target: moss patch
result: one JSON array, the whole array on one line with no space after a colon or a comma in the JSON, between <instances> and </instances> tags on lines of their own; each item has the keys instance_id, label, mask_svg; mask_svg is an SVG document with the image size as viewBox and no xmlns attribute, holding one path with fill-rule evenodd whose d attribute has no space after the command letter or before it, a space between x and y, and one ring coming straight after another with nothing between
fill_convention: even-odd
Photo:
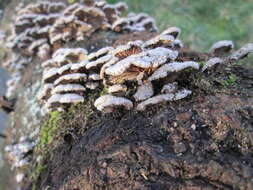
<instances>
[{"instance_id":1,"label":"moss patch","mask_svg":"<svg viewBox=\"0 0 253 190\"><path fill-rule=\"evenodd\" d=\"M61 118L61 116L60 112L56 111L50 113L50 117L46 123L42 126L40 133L40 142L37 147L37 149L40 153L41 151L43 155L47 155L50 151L50 148L53 142L54 138L56 134L56 132L59 127L59 122Z\"/></svg>"},{"instance_id":2,"label":"moss patch","mask_svg":"<svg viewBox=\"0 0 253 190\"><path fill-rule=\"evenodd\" d=\"M223 80L223 84L225 87L234 86L235 85L237 80L237 76L235 74L232 74L228 75L228 76L226 80Z\"/></svg>"},{"instance_id":3,"label":"moss patch","mask_svg":"<svg viewBox=\"0 0 253 190\"><path fill-rule=\"evenodd\" d=\"M34 182L37 182L39 179L42 173L47 171L47 166L42 164L38 164L33 171L30 176L30 180ZM33 183L31 190L37 190L37 186L36 183Z\"/></svg>"}]
</instances>

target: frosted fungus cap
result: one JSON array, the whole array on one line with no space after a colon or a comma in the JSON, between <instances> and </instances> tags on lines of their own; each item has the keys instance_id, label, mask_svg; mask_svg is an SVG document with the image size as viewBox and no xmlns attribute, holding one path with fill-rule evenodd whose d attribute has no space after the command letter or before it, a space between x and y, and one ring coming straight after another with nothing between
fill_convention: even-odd
<instances>
[{"instance_id":1,"label":"frosted fungus cap","mask_svg":"<svg viewBox=\"0 0 253 190\"><path fill-rule=\"evenodd\" d=\"M234 43L231 41L223 40L225 41L219 41L212 45L211 49L210 47L210 52L216 55L224 54L230 52L234 47Z\"/></svg>"},{"instance_id":2,"label":"frosted fungus cap","mask_svg":"<svg viewBox=\"0 0 253 190\"><path fill-rule=\"evenodd\" d=\"M175 39L178 38L181 33L181 29L177 27L173 27L175 26L171 27L170 27L162 32L162 35L170 35L174 37Z\"/></svg>"},{"instance_id":3,"label":"frosted fungus cap","mask_svg":"<svg viewBox=\"0 0 253 190\"><path fill-rule=\"evenodd\" d=\"M206 70L211 68L218 64L220 64L224 62L221 58L215 57L210 59L209 59L205 65L203 66L202 71L202 72L206 71Z\"/></svg>"},{"instance_id":4,"label":"frosted fungus cap","mask_svg":"<svg viewBox=\"0 0 253 190\"><path fill-rule=\"evenodd\" d=\"M160 95L155 96L137 105L136 109L139 111L144 111L148 106L155 105L159 104L164 102L173 101L179 100L184 98L191 94L192 92L188 90L181 90L175 93L171 93Z\"/></svg>"},{"instance_id":5,"label":"frosted fungus cap","mask_svg":"<svg viewBox=\"0 0 253 190\"><path fill-rule=\"evenodd\" d=\"M127 110L129 110L133 108L133 103L129 100L125 98L113 96L111 95L105 95L103 96L102 96L95 101L94 105L97 109L106 113L109 113L113 111L115 107L116 108L121 107Z\"/></svg>"},{"instance_id":6,"label":"frosted fungus cap","mask_svg":"<svg viewBox=\"0 0 253 190\"><path fill-rule=\"evenodd\" d=\"M187 68L192 68L198 70L200 66L199 65L197 62L189 61L185 61L187 62L175 62L166 64L160 67L160 68L155 71L149 79L151 81L156 80L167 77L170 73L177 72L179 72Z\"/></svg>"}]
</instances>

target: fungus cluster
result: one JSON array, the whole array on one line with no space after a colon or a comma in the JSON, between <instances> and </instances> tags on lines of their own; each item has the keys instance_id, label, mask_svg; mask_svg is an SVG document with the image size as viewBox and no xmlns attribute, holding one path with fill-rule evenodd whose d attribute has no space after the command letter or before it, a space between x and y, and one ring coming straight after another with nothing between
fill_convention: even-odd
<instances>
[{"instance_id":1,"label":"fungus cluster","mask_svg":"<svg viewBox=\"0 0 253 190\"><path fill-rule=\"evenodd\" d=\"M17 17L15 22L13 34L9 39L8 47L9 47L16 51L26 55L32 55L36 54L41 58L45 60L49 58L53 46L53 50L60 48L63 44L61 43L71 40L82 40L96 31L107 29L113 30L118 32L129 31L156 30L154 19L143 13L137 14L130 13L126 18L122 18L122 13L126 11L128 8L126 4L121 2L114 4L108 4L103 1L93 1L90 3L76 3L68 5L61 2L42 1L35 4L31 4L22 9L19 9L17 13Z\"/></svg>"},{"instance_id":2,"label":"fungus cluster","mask_svg":"<svg viewBox=\"0 0 253 190\"><path fill-rule=\"evenodd\" d=\"M49 31L56 19L60 17L62 12L66 7L65 3L44 1L38 3L29 5L23 9L19 10L15 23L14 28L14 34L10 37L9 41L8 46L16 51L21 52L27 55L32 55L38 52L38 56L44 59L48 58L50 52L49 35Z\"/></svg>"},{"instance_id":3,"label":"fungus cluster","mask_svg":"<svg viewBox=\"0 0 253 190\"><path fill-rule=\"evenodd\" d=\"M94 104L97 109L104 112L112 112L115 108L120 107L129 110L134 108L139 111L145 110L147 106L158 104L162 102L175 101L186 97L191 94L191 90L180 89L175 81L170 80L171 76L178 72L181 72L188 68L199 69L199 64L192 61L180 62L176 61L178 54L178 50L182 47L182 43L178 43L178 37L180 33L180 29L175 27L170 27L161 34L145 42L141 41L133 41L125 45L119 46L110 51L107 56L111 57L102 67L100 71L100 76L108 90L108 94L100 97L96 100ZM160 87L155 87L157 80L160 84L164 84Z\"/></svg>"},{"instance_id":4,"label":"fungus cluster","mask_svg":"<svg viewBox=\"0 0 253 190\"><path fill-rule=\"evenodd\" d=\"M122 13L128 9L127 4L120 2L113 5L112 4L108 4L103 1L95 2L88 5L77 3L71 5L64 10L62 17L57 19L50 31L50 41L54 46L58 47L63 42L68 41L72 39L78 40L82 40L96 31L106 29L111 29L117 32L128 31L135 31L156 30L154 19L147 15L142 13L136 14L131 13L126 17L121 17Z\"/></svg>"},{"instance_id":5,"label":"fungus cluster","mask_svg":"<svg viewBox=\"0 0 253 190\"><path fill-rule=\"evenodd\" d=\"M128 31L155 31L157 30L154 19L148 15L144 13L134 14L136 13L129 13L127 17L120 18L115 21L112 25L112 29L117 32Z\"/></svg>"},{"instance_id":6,"label":"fungus cluster","mask_svg":"<svg viewBox=\"0 0 253 190\"><path fill-rule=\"evenodd\" d=\"M104 12L100 8L93 6L88 6L78 3L74 3L76 4L71 5L67 8L65 10L63 13L62 17L57 20L52 27L50 31L50 42L53 44L59 44L62 42L69 41L70 39L81 40L85 37L83 36L88 36L95 31L102 28L107 28L108 26L106 16Z\"/></svg>"},{"instance_id":7,"label":"fungus cluster","mask_svg":"<svg viewBox=\"0 0 253 190\"><path fill-rule=\"evenodd\" d=\"M46 107L50 109L54 109L63 108L71 104L79 103L84 101L85 96L89 91L94 90L98 88L101 82L99 72L104 62L106 62L110 57L103 56L112 48L108 47L102 49L99 51L88 56L86 50L81 48L75 48L71 49L65 48L58 49L53 55L52 58L42 64L43 69L44 67L43 79L44 85L41 91L39 99L47 102Z\"/></svg>"},{"instance_id":8,"label":"fungus cluster","mask_svg":"<svg viewBox=\"0 0 253 190\"><path fill-rule=\"evenodd\" d=\"M249 43L245 45L238 50L233 52L232 51L234 47L234 43L232 41L228 41L224 40L225 41L219 41L212 45L211 49L210 50L210 55L211 55L209 59L206 63L202 68L203 73L204 72L207 70L212 68L217 65L222 64L233 63L237 62L246 57L251 53L253 53L253 43ZM230 52L230 55L226 55L229 54Z\"/></svg>"},{"instance_id":9,"label":"fungus cluster","mask_svg":"<svg viewBox=\"0 0 253 190\"><path fill-rule=\"evenodd\" d=\"M16 176L16 181L19 183L21 183L24 177L24 174L22 173L22 169L29 165L31 160L31 153L36 145L37 144L26 137L21 137L18 143L12 144L14 145L9 145L5 147L5 152L7 153L7 157L9 161L13 163L12 165L12 169L17 169L18 171L17 175Z\"/></svg>"},{"instance_id":10,"label":"fungus cluster","mask_svg":"<svg viewBox=\"0 0 253 190\"><path fill-rule=\"evenodd\" d=\"M6 98L13 98L15 94L16 90L17 90L22 78L22 73L27 64L28 64L31 62L31 58L24 56L13 54L13 56L7 61L3 63L3 67L8 70L8 71L10 74L10 76L6 84L7 86Z\"/></svg>"},{"instance_id":11,"label":"fungus cluster","mask_svg":"<svg viewBox=\"0 0 253 190\"><path fill-rule=\"evenodd\" d=\"M233 41L220 41L216 43L211 47L208 60L205 65L201 67L201 65L193 60L190 60L181 62L177 59L181 48L183 47L183 43L178 38L181 31L178 27L170 27L159 35L145 42L141 41L134 41L122 46L119 46L110 51L107 56L111 56L111 59L104 64L100 71L100 76L103 81L108 94L100 97L95 101L95 107L99 110L105 112L112 112L115 108L120 107L129 110L134 108L139 111L143 111L149 106L158 104L162 102L175 101L185 98L193 92L187 89L181 88L177 81L178 73L185 71L187 69L192 69L198 71L201 69L204 72L218 64L232 63L238 61L253 52L253 44L247 44L238 50L228 55L227 54L231 52L234 46Z\"/></svg>"}]
</instances>

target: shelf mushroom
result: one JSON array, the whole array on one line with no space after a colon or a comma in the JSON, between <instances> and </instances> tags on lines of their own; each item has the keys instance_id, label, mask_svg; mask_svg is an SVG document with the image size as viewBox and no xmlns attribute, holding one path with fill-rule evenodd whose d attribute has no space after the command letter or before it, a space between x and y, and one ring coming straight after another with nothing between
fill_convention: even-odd
<instances>
[{"instance_id":1,"label":"shelf mushroom","mask_svg":"<svg viewBox=\"0 0 253 190\"><path fill-rule=\"evenodd\" d=\"M106 113L109 113L113 111L115 109L113 108L123 107L125 109L129 110L133 108L133 103L129 100L125 98L113 96L111 95L104 95L97 99L94 104L97 109Z\"/></svg>"},{"instance_id":2,"label":"shelf mushroom","mask_svg":"<svg viewBox=\"0 0 253 190\"><path fill-rule=\"evenodd\" d=\"M211 49L210 47L210 52L215 55L222 55L231 51L234 47L234 43L231 41L226 40L222 41L219 41L212 45Z\"/></svg>"},{"instance_id":3,"label":"shelf mushroom","mask_svg":"<svg viewBox=\"0 0 253 190\"><path fill-rule=\"evenodd\" d=\"M15 22L14 29L14 33L9 39L7 46L18 52L20 52L26 55L32 55L38 52L38 56L45 60L49 57L50 52L49 35L49 30L51 26L57 18L61 17L61 13L66 7L65 3L58 2L53 2L45 1L31 4L22 9L18 13L17 18Z\"/></svg>"}]
</instances>

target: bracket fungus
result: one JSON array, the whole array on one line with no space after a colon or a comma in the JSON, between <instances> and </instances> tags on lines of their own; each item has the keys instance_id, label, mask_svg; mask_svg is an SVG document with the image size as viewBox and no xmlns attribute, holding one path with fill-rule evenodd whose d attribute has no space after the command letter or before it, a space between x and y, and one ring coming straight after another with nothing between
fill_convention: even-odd
<instances>
[{"instance_id":1,"label":"bracket fungus","mask_svg":"<svg viewBox=\"0 0 253 190\"><path fill-rule=\"evenodd\" d=\"M178 85L176 82L168 84L168 82L161 90L152 84L157 80L167 78L177 72L182 72L188 68L193 68L198 70L200 66L199 63L192 61L176 62L179 52L172 49L171 45L180 32L179 29L175 30L173 28L145 42L141 41L137 41L129 42L125 45L119 46L109 51L107 55L111 55L111 58L108 62L104 63L100 71L100 75L104 82L104 85L108 86L108 94L113 94L116 96L107 95L100 97L94 104L99 111L109 112L113 111L114 103L110 103L118 98L131 101L133 105L132 107L142 112L149 105L160 104L158 103L169 101L175 101L186 97L192 93L188 90L178 90ZM178 32L178 34L170 35L171 31ZM104 109L103 105L109 105L109 109ZM102 101L104 100L111 102L107 104ZM129 109L129 106L124 108ZM166 83L166 80L162 81Z\"/></svg>"},{"instance_id":2,"label":"bracket fungus","mask_svg":"<svg viewBox=\"0 0 253 190\"><path fill-rule=\"evenodd\" d=\"M22 137L21 137L18 143L11 145L6 146L5 149L6 154L7 152L7 158L13 163L13 167L16 168L20 169L28 165L30 160L29 157L29 152L31 152L34 148L36 144L37 143L32 141L32 140Z\"/></svg>"},{"instance_id":3,"label":"bracket fungus","mask_svg":"<svg viewBox=\"0 0 253 190\"><path fill-rule=\"evenodd\" d=\"M104 95L97 99L94 104L97 109L106 113L112 112L113 110L113 108L122 107L128 110L132 109L133 107L133 103L129 100L125 98L121 97L117 97L110 95Z\"/></svg>"},{"instance_id":4,"label":"bracket fungus","mask_svg":"<svg viewBox=\"0 0 253 190\"><path fill-rule=\"evenodd\" d=\"M20 52L27 55L32 55L35 53L39 52L39 54L43 59L47 58L50 53L50 48L48 48L49 44L49 30L57 18L61 17L61 13L66 7L65 3L58 2L54 2L45 1L34 4L31 4L27 6L19 11L17 18L15 22L13 35L9 40L8 46L14 50Z\"/></svg>"},{"instance_id":5,"label":"bracket fungus","mask_svg":"<svg viewBox=\"0 0 253 190\"><path fill-rule=\"evenodd\" d=\"M121 17L122 13L128 10L128 8L127 4L123 2L119 2L115 4L107 4L106 2L102 1L100 2L95 2L95 6L101 9L102 9L106 16L108 23L111 25L118 19Z\"/></svg>"},{"instance_id":6,"label":"bracket fungus","mask_svg":"<svg viewBox=\"0 0 253 190\"><path fill-rule=\"evenodd\" d=\"M85 96L90 90L94 90L98 88L102 82L99 73L100 69L102 66L98 60L101 60L106 53L111 49L109 48L105 49L105 48L92 56L88 56L87 50L80 48L60 48L53 54L52 59L45 61L42 65L44 71L42 79L44 83L44 86L41 91L40 99L47 102L47 108L52 109L64 108L70 104L74 103L72 104L83 102ZM88 63L90 65L87 67Z\"/></svg>"},{"instance_id":7,"label":"bracket fungus","mask_svg":"<svg viewBox=\"0 0 253 190\"><path fill-rule=\"evenodd\" d=\"M47 102L46 105L47 108L52 109L60 110L61 106L66 105L79 103L84 101L84 97L77 94L72 93L68 93L66 94L55 94L50 97Z\"/></svg>"},{"instance_id":8,"label":"bracket fungus","mask_svg":"<svg viewBox=\"0 0 253 190\"><path fill-rule=\"evenodd\" d=\"M173 93L177 91L178 89L178 83L176 82L172 82L174 83L169 83L164 85L161 91L163 93L167 93L165 94L169 93Z\"/></svg>"},{"instance_id":9,"label":"bracket fungus","mask_svg":"<svg viewBox=\"0 0 253 190\"><path fill-rule=\"evenodd\" d=\"M231 51L234 47L234 43L232 41L224 40L223 41L219 41L212 45L211 49L210 47L210 52L215 55L222 55Z\"/></svg>"},{"instance_id":10,"label":"bracket fungus","mask_svg":"<svg viewBox=\"0 0 253 190\"><path fill-rule=\"evenodd\" d=\"M75 3L64 10L63 15L62 17L57 19L57 20L51 28L49 32L50 32L50 42L53 44L57 43L61 43L61 41L68 41L72 39L82 40L84 36L88 36L95 31L101 28L105 28L106 24L106 16L103 11L98 8L92 6L92 7L84 5L79 3Z\"/></svg>"},{"instance_id":11,"label":"bracket fungus","mask_svg":"<svg viewBox=\"0 0 253 190\"><path fill-rule=\"evenodd\" d=\"M144 13L134 14L136 13L129 13L127 17L123 18L118 18L112 25L112 29L117 32L128 31L132 32L133 31L157 31L157 28L155 24L155 20L151 17L148 15Z\"/></svg>"},{"instance_id":12,"label":"bracket fungus","mask_svg":"<svg viewBox=\"0 0 253 190\"><path fill-rule=\"evenodd\" d=\"M149 40L143 44L143 47L146 48L163 47L166 46L171 46L173 42L176 39L171 35L166 34L162 34L157 36L156 37L151 39L152 40Z\"/></svg>"},{"instance_id":13,"label":"bracket fungus","mask_svg":"<svg viewBox=\"0 0 253 190\"><path fill-rule=\"evenodd\" d=\"M104 1L100 2L94 2L87 5L80 3L76 3L69 6L63 11L62 16L55 21L52 27L49 32L50 34L50 42L57 48L61 43L74 39L78 41L82 40L96 31L109 29L117 32L128 31L148 31L156 29L154 19L147 15L142 13L138 14L130 14L125 18L121 17L123 12L125 12L128 8L125 3L121 2L114 4L108 4Z\"/></svg>"},{"instance_id":14,"label":"bracket fungus","mask_svg":"<svg viewBox=\"0 0 253 190\"><path fill-rule=\"evenodd\" d=\"M51 53L56 49L62 47L62 43L73 39L79 41L99 30L114 30L119 27L117 23L119 23L123 20L127 20L127 24L119 31L140 31L156 29L154 19L145 14L129 14L129 16L125 18L121 17L128 8L125 3L121 2L114 4L109 4L103 1L88 3L81 3L67 4L59 2L42 1L34 4L30 4L24 8L20 9L17 13L17 18L13 30L13 35L9 38L7 46L18 52L20 52L25 55L32 55L36 54L44 60L48 59Z\"/></svg>"},{"instance_id":15,"label":"bracket fungus","mask_svg":"<svg viewBox=\"0 0 253 190\"><path fill-rule=\"evenodd\" d=\"M199 63L192 61L187 61L185 62L175 62L166 64L162 66L153 73L149 79L151 81L166 77L171 73L178 72L183 70L187 68L192 68L198 70L200 66Z\"/></svg>"},{"instance_id":16,"label":"bracket fungus","mask_svg":"<svg viewBox=\"0 0 253 190\"><path fill-rule=\"evenodd\" d=\"M178 54L177 52L172 50L160 47L156 47L158 48L145 50L137 54L134 54L129 56L125 58L105 69L105 74L110 76L115 79L116 78L126 79L128 78L124 78L123 74L127 76L125 77L130 77L131 73L133 78L138 76L140 72L149 72L164 64L167 60L175 60ZM123 81L125 80L120 80Z\"/></svg>"},{"instance_id":17,"label":"bracket fungus","mask_svg":"<svg viewBox=\"0 0 253 190\"><path fill-rule=\"evenodd\" d=\"M220 64L224 62L221 58L215 57L210 59L209 59L205 65L203 66L202 71L203 72L212 67L218 64Z\"/></svg>"},{"instance_id":18,"label":"bracket fungus","mask_svg":"<svg viewBox=\"0 0 253 190\"><path fill-rule=\"evenodd\" d=\"M138 87L137 91L134 95L135 101L137 101L137 102L145 100L153 96L154 92L152 83L150 82L148 82Z\"/></svg>"},{"instance_id":19,"label":"bracket fungus","mask_svg":"<svg viewBox=\"0 0 253 190\"><path fill-rule=\"evenodd\" d=\"M174 101L182 99L186 97L192 93L191 91L187 90L183 89L185 90L181 90L175 93L171 93L160 95L155 96L145 101L138 104L136 109L139 111L143 111L149 106L158 104L164 102L170 101Z\"/></svg>"},{"instance_id":20,"label":"bracket fungus","mask_svg":"<svg viewBox=\"0 0 253 190\"><path fill-rule=\"evenodd\" d=\"M58 49L53 55L51 60L45 61L42 65L44 68L43 78L44 86L39 97L42 100L48 101L47 102L46 106L53 109L60 105L67 105L73 103L78 103L84 101L84 94L86 90L85 85L88 78L88 74L83 73L79 73L79 70L72 70L72 65L77 65L83 61L87 59L87 50L80 48L75 48L71 49L67 48Z\"/></svg>"},{"instance_id":21,"label":"bracket fungus","mask_svg":"<svg viewBox=\"0 0 253 190\"><path fill-rule=\"evenodd\" d=\"M139 111L144 111L148 106L170 101L176 101L184 98L190 95L193 91L182 88L180 82L180 77L183 72L187 70L200 70L200 64L190 57L185 60L181 59L183 43L178 38L181 32L180 28L174 27L170 27L158 35L145 41L136 40L116 47L104 47L96 51L89 54L85 49L79 48L60 48L53 53L52 58L44 62L41 66L44 68L43 79L45 86L40 95L40 99L47 102L47 108L52 109L66 108L64 106L74 103L83 102L85 97L90 91L104 87L106 94L98 98L94 104L97 109L104 112L112 112L115 108L120 107L124 109L135 109ZM105 24L119 31L131 28L145 20L149 20L148 16L144 14L129 14L127 18L120 18L121 11L126 10L125 4L108 5L104 2L97 2L87 5L77 3L70 6L62 13L66 16L58 19L68 19L75 22L78 20L92 26L91 32L100 29L101 25ZM252 44L248 44L228 57L219 57L228 52L234 47L233 42L229 41L221 41L214 44L210 51L213 52L206 57L207 62L201 69L203 72L218 64L236 61L244 57L253 51ZM101 19L98 24L92 21L96 14ZM77 39L78 37L70 33L70 37ZM86 30L81 36L89 35ZM120 26L120 30L115 28ZM66 35L63 34L59 39ZM67 33L71 30L66 30ZM57 36L60 34L53 34Z\"/></svg>"},{"instance_id":22,"label":"bracket fungus","mask_svg":"<svg viewBox=\"0 0 253 190\"><path fill-rule=\"evenodd\" d=\"M162 32L162 35L170 35L174 37L175 39L178 38L181 33L181 29L177 27L173 27L175 26L171 27L170 27Z\"/></svg>"},{"instance_id":23,"label":"bracket fungus","mask_svg":"<svg viewBox=\"0 0 253 190\"><path fill-rule=\"evenodd\" d=\"M239 60L244 58L248 56L248 54L253 53L253 43L248 43L250 44L247 44L242 47L231 55L229 58L231 61L239 61Z\"/></svg>"},{"instance_id":24,"label":"bracket fungus","mask_svg":"<svg viewBox=\"0 0 253 190\"><path fill-rule=\"evenodd\" d=\"M108 93L113 94L117 93L126 92L127 90L127 86L126 85L116 84L117 85L110 86L108 89Z\"/></svg>"}]
</instances>

